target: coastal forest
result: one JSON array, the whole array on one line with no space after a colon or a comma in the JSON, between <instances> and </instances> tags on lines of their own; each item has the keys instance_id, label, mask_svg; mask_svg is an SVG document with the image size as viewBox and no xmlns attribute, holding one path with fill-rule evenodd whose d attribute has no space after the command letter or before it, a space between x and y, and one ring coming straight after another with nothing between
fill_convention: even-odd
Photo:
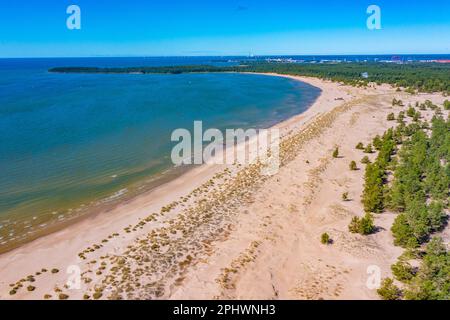
<instances>
[{"instance_id":1,"label":"coastal forest","mask_svg":"<svg viewBox=\"0 0 450 320\"><path fill-rule=\"evenodd\" d=\"M409 92L443 92L450 96L450 64L430 63L413 63L403 64L372 62L313 63L278 63L262 62L244 63L234 66L221 67L209 65L195 65L152 67L103 68L91 67L59 67L50 69L49 72L64 73L125 73L148 74L154 73L165 74L199 73L214 72L240 72L273 73L302 76L308 76L335 81L354 86L365 86L372 82L379 84L385 83L393 85L399 88L403 88Z\"/></svg>"},{"instance_id":2,"label":"coastal forest","mask_svg":"<svg viewBox=\"0 0 450 320\"><path fill-rule=\"evenodd\" d=\"M373 163L367 163L365 171L365 182L362 197L364 208L367 213L381 213L387 210L398 213L391 228L395 245L406 249L395 264L391 266L392 274L399 285L391 278L384 279L378 293L383 299L390 300L406 299L411 300L450 300L450 255L439 233L448 225L450 174L450 120L444 118L440 108L428 101L419 105L420 110L430 109L436 112L430 124L421 120L420 112L410 105L406 114L412 121L407 125L402 110L397 116L397 126L386 131L383 136L376 136L371 143L378 153ZM349 228L356 222L351 221Z\"/></svg>"}]
</instances>

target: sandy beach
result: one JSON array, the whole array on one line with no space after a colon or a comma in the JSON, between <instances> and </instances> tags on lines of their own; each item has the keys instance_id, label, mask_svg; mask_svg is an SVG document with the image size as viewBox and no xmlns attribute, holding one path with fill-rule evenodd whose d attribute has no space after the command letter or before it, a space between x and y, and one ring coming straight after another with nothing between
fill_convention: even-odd
<instances>
[{"instance_id":1,"label":"sandy beach","mask_svg":"<svg viewBox=\"0 0 450 320\"><path fill-rule=\"evenodd\" d=\"M322 89L322 94L307 111L277 125L282 135L280 154L282 166L275 176L260 175L261 164L239 165L201 165L179 177L108 211L92 215L61 230L35 240L0 256L0 299L378 299L376 290L366 285L369 266L377 266L384 277L390 275L390 266L403 251L394 245L389 229L396 215L388 212L374 216L379 231L369 236L350 234L347 227L351 217L365 214L360 199L363 186L364 165L359 162L365 154L354 148L358 142L368 143L376 135L395 125L385 119L388 113L406 110L408 103L430 100L441 106L445 98L440 94L410 94L399 92L387 85L358 88L312 78L288 76ZM330 234L334 244L326 246L320 243L320 236L324 231ZM402 99L406 107L392 107L392 98ZM341 156L335 160L331 154L338 145ZM354 159L360 170L350 171L349 164ZM349 192L349 201L342 201L343 192ZM423 111L423 117L432 117L431 111ZM443 237L448 241L450 237L447 227ZM9 293L13 288L18 288L14 294Z\"/></svg>"}]
</instances>

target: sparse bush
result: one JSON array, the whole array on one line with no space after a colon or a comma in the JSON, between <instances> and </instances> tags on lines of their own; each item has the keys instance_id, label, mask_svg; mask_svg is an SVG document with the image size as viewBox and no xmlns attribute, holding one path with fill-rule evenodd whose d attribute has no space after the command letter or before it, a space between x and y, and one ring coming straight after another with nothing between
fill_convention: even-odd
<instances>
[{"instance_id":1,"label":"sparse bush","mask_svg":"<svg viewBox=\"0 0 450 320\"><path fill-rule=\"evenodd\" d=\"M373 140L373 146L374 146L376 150L380 150L382 146L383 142L380 137L379 135L376 135Z\"/></svg>"},{"instance_id":2,"label":"sparse bush","mask_svg":"<svg viewBox=\"0 0 450 320\"><path fill-rule=\"evenodd\" d=\"M66 300L70 297L66 294L60 293L59 296L58 296L60 300Z\"/></svg>"},{"instance_id":3,"label":"sparse bush","mask_svg":"<svg viewBox=\"0 0 450 320\"><path fill-rule=\"evenodd\" d=\"M324 244L328 244L332 241L331 240L329 236L328 233L323 233L321 236L321 243Z\"/></svg>"},{"instance_id":4,"label":"sparse bush","mask_svg":"<svg viewBox=\"0 0 450 320\"><path fill-rule=\"evenodd\" d=\"M450 101L446 100L444 102L444 109L446 110L450 110Z\"/></svg>"},{"instance_id":5,"label":"sparse bush","mask_svg":"<svg viewBox=\"0 0 450 320\"><path fill-rule=\"evenodd\" d=\"M344 192L342 195L342 200L344 201L348 201L348 192Z\"/></svg>"},{"instance_id":6,"label":"sparse bush","mask_svg":"<svg viewBox=\"0 0 450 320\"><path fill-rule=\"evenodd\" d=\"M358 216L353 217L348 227L350 232L353 233L358 233L362 235L368 235L374 232L375 228L373 220L373 216L369 213L366 213L364 217L360 218L356 217Z\"/></svg>"},{"instance_id":7,"label":"sparse bush","mask_svg":"<svg viewBox=\"0 0 450 320\"><path fill-rule=\"evenodd\" d=\"M361 150L365 149L364 148L364 146L362 142L359 142L356 146L355 148Z\"/></svg>"},{"instance_id":8,"label":"sparse bush","mask_svg":"<svg viewBox=\"0 0 450 320\"><path fill-rule=\"evenodd\" d=\"M390 113L389 115L388 113L387 119L388 121L392 121L395 120L395 116L394 113Z\"/></svg>"},{"instance_id":9,"label":"sparse bush","mask_svg":"<svg viewBox=\"0 0 450 320\"><path fill-rule=\"evenodd\" d=\"M351 170L353 171L358 169L357 166L357 165L355 161L351 161L349 165L350 170Z\"/></svg>"},{"instance_id":10,"label":"sparse bush","mask_svg":"<svg viewBox=\"0 0 450 320\"><path fill-rule=\"evenodd\" d=\"M351 221L348 227L348 228L351 233L358 233L359 231L359 227L360 219L356 216L354 216Z\"/></svg>"},{"instance_id":11,"label":"sparse bush","mask_svg":"<svg viewBox=\"0 0 450 320\"><path fill-rule=\"evenodd\" d=\"M370 213L366 213L364 217L360 220L360 231L359 233L363 235L367 235L373 233L375 229L373 218L373 217Z\"/></svg>"},{"instance_id":12,"label":"sparse bush","mask_svg":"<svg viewBox=\"0 0 450 320\"><path fill-rule=\"evenodd\" d=\"M367 164L371 163L369 158L368 156L364 156L361 160L362 165L363 164Z\"/></svg>"},{"instance_id":13,"label":"sparse bush","mask_svg":"<svg viewBox=\"0 0 450 320\"><path fill-rule=\"evenodd\" d=\"M414 107L410 106L407 110L406 115L409 117L414 117L416 111L415 111Z\"/></svg>"},{"instance_id":14,"label":"sparse bush","mask_svg":"<svg viewBox=\"0 0 450 320\"><path fill-rule=\"evenodd\" d=\"M333 158L338 158L339 156L339 149L337 146L333 152Z\"/></svg>"},{"instance_id":15,"label":"sparse bush","mask_svg":"<svg viewBox=\"0 0 450 320\"><path fill-rule=\"evenodd\" d=\"M93 298L96 299L96 300L101 298L102 296L102 292L98 291L97 291L93 294Z\"/></svg>"},{"instance_id":16,"label":"sparse bush","mask_svg":"<svg viewBox=\"0 0 450 320\"><path fill-rule=\"evenodd\" d=\"M370 144L369 144L365 147L364 152L365 153L373 153L372 145Z\"/></svg>"}]
</instances>

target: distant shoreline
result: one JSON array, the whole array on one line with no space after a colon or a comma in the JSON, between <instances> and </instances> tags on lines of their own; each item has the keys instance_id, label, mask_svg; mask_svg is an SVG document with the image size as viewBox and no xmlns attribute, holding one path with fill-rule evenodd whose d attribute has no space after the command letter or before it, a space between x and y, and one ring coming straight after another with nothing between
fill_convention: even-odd
<instances>
[{"instance_id":1,"label":"distant shoreline","mask_svg":"<svg viewBox=\"0 0 450 320\"><path fill-rule=\"evenodd\" d=\"M326 80L330 80L354 86L366 86L371 82L379 84L385 83L400 88L404 88L409 92L444 92L450 95L450 63L443 63L448 60L442 60L443 64L436 61L430 62L391 63L385 62L345 62L327 61L323 63L298 63L275 59L275 61L236 61L240 64L233 66L193 65L128 67L110 67L106 68L94 67L56 67L48 69L50 73L73 74L167 74L240 72L251 73L274 73L282 75L314 77Z\"/></svg>"}]
</instances>

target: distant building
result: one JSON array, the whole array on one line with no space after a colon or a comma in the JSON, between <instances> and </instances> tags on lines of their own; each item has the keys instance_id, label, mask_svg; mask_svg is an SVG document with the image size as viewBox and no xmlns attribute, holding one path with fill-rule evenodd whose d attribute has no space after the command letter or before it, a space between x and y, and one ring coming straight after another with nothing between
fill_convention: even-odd
<instances>
[{"instance_id":1,"label":"distant building","mask_svg":"<svg viewBox=\"0 0 450 320\"><path fill-rule=\"evenodd\" d=\"M370 77L369 76L368 72L363 72L362 74L361 72L361 77L366 79Z\"/></svg>"}]
</instances>

